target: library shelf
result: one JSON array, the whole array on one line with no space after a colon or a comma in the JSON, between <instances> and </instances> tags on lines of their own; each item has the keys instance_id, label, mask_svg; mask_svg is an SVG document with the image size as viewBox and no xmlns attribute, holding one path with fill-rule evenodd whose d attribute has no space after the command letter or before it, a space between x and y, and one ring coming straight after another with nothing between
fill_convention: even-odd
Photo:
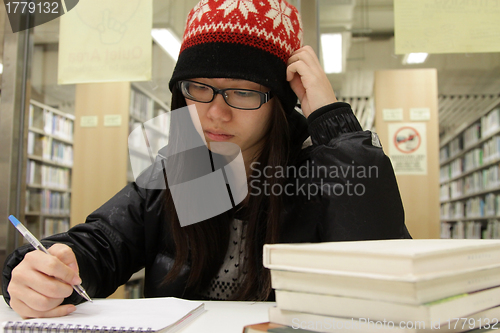
<instances>
[{"instance_id":1,"label":"library shelf","mask_svg":"<svg viewBox=\"0 0 500 333\"><path fill-rule=\"evenodd\" d=\"M28 216L38 216L56 218L67 219L71 218L69 214L65 214L47 213L43 213L39 211L35 211L31 212L26 212L25 215Z\"/></svg>"},{"instance_id":2,"label":"library shelf","mask_svg":"<svg viewBox=\"0 0 500 333\"><path fill-rule=\"evenodd\" d=\"M493 215L489 215L487 216L474 216L467 217L447 218L441 218L441 221L444 222L449 222L466 221L485 220L496 219L500 219L500 214L499 216Z\"/></svg>"},{"instance_id":3,"label":"library shelf","mask_svg":"<svg viewBox=\"0 0 500 333\"><path fill-rule=\"evenodd\" d=\"M454 160L461 157L471 150L478 147L482 144L491 139L497 135L500 134L500 127L494 131L478 141L474 142L474 143L467 146L461 151L453 155L447 159L443 161L440 161L440 166L444 166L450 163Z\"/></svg>"},{"instance_id":4,"label":"library shelf","mask_svg":"<svg viewBox=\"0 0 500 333\"><path fill-rule=\"evenodd\" d=\"M48 159L44 158L41 156L40 156L29 154L28 157L28 159L41 162L45 164L63 168L72 168L72 164L67 164L58 162Z\"/></svg>"},{"instance_id":5,"label":"library shelf","mask_svg":"<svg viewBox=\"0 0 500 333\"><path fill-rule=\"evenodd\" d=\"M500 186L495 186L497 187L494 187L475 192L473 192L456 197L440 201L441 204L454 202L469 198L478 197L484 194L487 194L496 192L500 191Z\"/></svg>"},{"instance_id":6,"label":"library shelf","mask_svg":"<svg viewBox=\"0 0 500 333\"><path fill-rule=\"evenodd\" d=\"M72 145L73 145L73 141L71 140L66 139L56 135L49 134L40 129L34 127L30 127L29 130L31 132L39 134L67 144Z\"/></svg>"},{"instance_id":7,"label":"library shelf","mask_svg":"<svg viewBox=\"0 0 500 333\"><path fill-rule=\"evenodd\" d=\"M476 238L490 227L490 220L500 218L500 110L499 99L492 96L491 103L482 111L480 116L470 123L461 127L441 142L440 149L440 184L441 226L446 238L455 238L459 237ZM464 222L470 226L474 223L474 228L464 228ZM494 235L500 236L500 232L494 231ZM492 235L489 229L485 234Z\"/></svg>"},{"instance_id":8,"label":"library shelf","mask_svg":"<svg viewBox=\"0 0 500 333\"><path fill-rule=\"evenodd\" d=\"M73 144L74 116L34 100L31 99L28 120L28 134L26 180L26 201L25 214L28 227L37 237L43 238L59 232L65 231L69 229L71 190L71 176L73 161Z\"/></svg>"},{"instance_id":9,"label":"library shelf","mask_svg":"<svg viewBox=\"0 0 500 333\"><path fill-rule=\"evenodd\" d=\"M72 190L69 188L59 188L55 187L45 186L38 184L27 184L27 188L38 189L46 189L50 191L57 192L64 192L71 193Z\"/></svg>"}]
</instances>

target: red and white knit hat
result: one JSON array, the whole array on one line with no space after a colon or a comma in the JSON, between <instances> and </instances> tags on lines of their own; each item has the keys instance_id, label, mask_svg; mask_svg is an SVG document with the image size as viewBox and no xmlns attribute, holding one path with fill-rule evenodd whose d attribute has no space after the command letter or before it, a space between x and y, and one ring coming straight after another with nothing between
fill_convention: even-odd
<instances>
[{"instance_id":1,"label":"red and white knit hat","mask_svg":"<svg viewBox=\"0 0 500 333\"><path fill-rule=\"evenodd\" d=\"M171 90L177 81L196 77L217 78L235 78L249 80L263 85L271 89L276 96L280 99L286 112L291 112L297 102L297 98L286 79L286 69L288 59L293 52L302 46L302 39L303 31L300 16L296 8L283 0L201 0L189 13L178 60L169 85Z\"/></svg>"}]
</instances>

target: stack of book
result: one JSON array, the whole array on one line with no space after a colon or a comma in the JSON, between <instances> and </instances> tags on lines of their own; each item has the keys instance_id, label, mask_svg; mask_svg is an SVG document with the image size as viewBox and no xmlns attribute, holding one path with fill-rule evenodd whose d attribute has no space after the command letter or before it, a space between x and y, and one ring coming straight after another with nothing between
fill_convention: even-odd
<instances>
[{"instance_id":1,"label":"stack of book","mask_svg":"<svg viewBox=\"0 0 500 333\"><path fill-rule=\"evenodd\" d=\"M273 244L264 246L264 266L271 270L272 286L275 290L277 307L270 308L269 322L317 332L359 331L365 332L463 332L475 329L500 329L500 240L435 239L431 240L397 240L342 242L310 244Z\"/></svg>"}]
</instances>

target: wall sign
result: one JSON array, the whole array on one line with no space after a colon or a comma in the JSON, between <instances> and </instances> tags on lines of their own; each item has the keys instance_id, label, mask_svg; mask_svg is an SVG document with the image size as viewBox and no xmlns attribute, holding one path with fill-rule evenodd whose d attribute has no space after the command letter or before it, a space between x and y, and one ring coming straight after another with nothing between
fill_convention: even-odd
<instances>
[{"instance_id":1,"label":"wall sign","mask_svg":"<svg viewBox=\"0 0 500 333\"><path fill-rule=\"evenodd\" d=\"M392 162L396 174L401 175L427 175L427 153L426 130L426 123L399 123L397 124L389 124L389 156Z\"/></svg>"}]
</instances>

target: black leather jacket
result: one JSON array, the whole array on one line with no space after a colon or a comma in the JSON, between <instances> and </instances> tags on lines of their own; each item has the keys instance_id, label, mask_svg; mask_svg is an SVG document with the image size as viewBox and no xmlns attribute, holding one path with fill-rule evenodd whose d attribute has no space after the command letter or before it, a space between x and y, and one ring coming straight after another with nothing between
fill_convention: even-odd
<instances>
[{"instance_id":1,"label":"black leather jacket","mask_svg":"<svg viewBox=\"0 0 500 333\"><path fill-rule=\"evenodd\" d=\"M404 223L404 213L401 199L391 163L380 146L377 136L368 131L363 131L348 104L338 102L317 110L306 119L295 114L289 115L289 122L296 154L293 163L296 167L305 166L310 170L324 165L329 172L319 177L311 171L308 175L288 180L297 185L293 196L287 196L283 213L285 222L281 232L281 242L314 242L404 238L411 238ZM69 245L75 253L84 287L91 297L107 297L128 280L133 273L145 267L145 286L144 293L145 297L168 296L188 298L197 297L185 293L186 278L189 268L174 282L168 285L159 285L173 264L172 244L165 219L164 190L146 190L133 183L128 185L86 219L86 223L77 225L67 232L49 237L42 241L47 247L58 241ZM10 299L7 289L12 270L32 248L28 245L19 248L8 257L5 263L2 276L4 298L8 304ZM324 192L316 195L307 189L310 184L323 186ZM79 303L83 299L74 292L65 302ZM310 134L312 145L301 149L302 144Z\"/></svg>"}]
</instances>

